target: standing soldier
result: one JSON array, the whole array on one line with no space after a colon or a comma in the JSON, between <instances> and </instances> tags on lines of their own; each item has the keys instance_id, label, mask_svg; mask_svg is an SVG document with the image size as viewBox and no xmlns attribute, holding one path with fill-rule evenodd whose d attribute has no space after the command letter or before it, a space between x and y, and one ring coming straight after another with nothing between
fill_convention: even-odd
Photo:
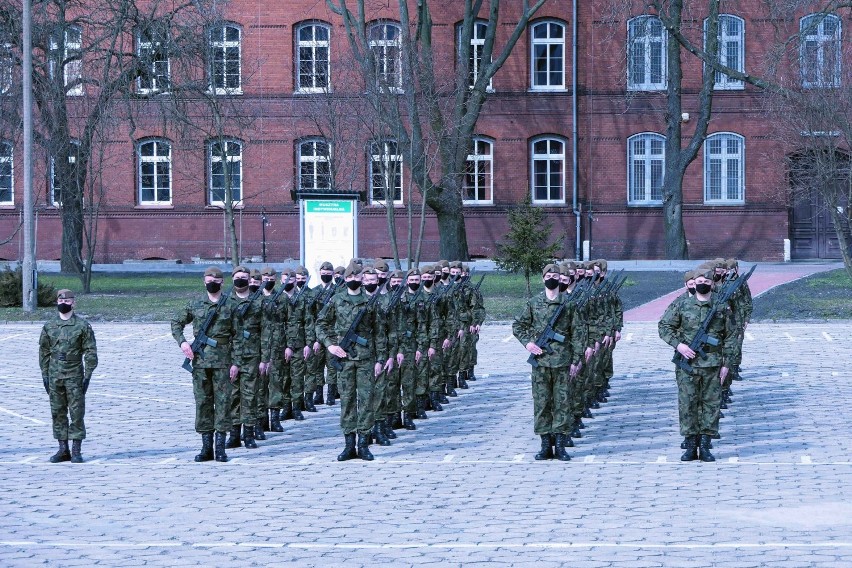
<instances>
[{"instance_id":1,"label":"standing soldier","mask_svg":"<svg viewBox=\"0 0 852 568\"><path fill-rule=\"evenodd\" d=\"M276 327L275 314L271 308L273 299L277 273L273 267L265 267L261 272L261 283L262 287L261 306L262 317L261 322L261 362L259 370L257 405L257 412L260 417L255 433L255 438L259 440L265 440L265 431L282 431L279 420L277 429L273 429L270 417L270 408L269 404L270 392L269 388L273 353L278 353L274 348L273 340ZM280 407L278 412L280 418Z\"/></svg>"},{"instance_id":2,"label":"standing soldier","mask_svg":"<svg viewBox=\"0 0 852 568\"><path fill-rule=\"evenodd\" d=\"M312 348L313 352L306 365L310 381L315 387L313 398L314 405L322 404L325 400L323 393L325 382L325 370L327 358L325 349L320 342L315 339ZM319 298L333 287L333 265L326 260L320 266L319 270L320 284L312 289L307 300L312 320L315 321L317 314L322 308ZM328 405L334 405L334 395L328 396Z\"/></svg>"},{"instance_id":3,"label":"standing soldier","mask_svg":"<svg viewBox=\"0 0 852 568\"><path fill-rule=\"evenodd\" d=\"M362 285L369 299L375 294L379 295L375 302L374 312L376 329L375 338L383 338L384 345L376 345L376 353L387 353L387 359L383 363L381 372L376 376L374 384L371 405L374 418L372 437L379 445L387 446L392 445L384 427L386 420L383 404L387 386L388 376L392 369L397 350L396 339L396 330L387 314L391 296L378 287L378 273L373 267L368 267L362 273Z\"/></svg>"},{"instance_id":4,"label":"standing soldier","mask_svg":"<svg viewBox=\"0 0 852 568\"><path fill-rule=\"evenodd\" d=\"M396 428L402 428L402 421L400 416L401 408L401 396L402 368L406 355L405 347L413 335L413 331L409 331L405 321L406 311L407 306L405 304L407 295L404 289L400 298L395 307L391 309L387 316L395 330L397 338L397 350L388 354L395 358L394 366L388 373L386 389L383 406L385 414L386 426L386 434L389 439L394 439L398 436L392 431ZM403 271L395 270L390 275L388 290L390 294L398 292L399 287L403 285Z\"/></svg>"},{"instance_id":5,"label":"standing soldier","mask_svg":"<svg viewBox=\"0 0 852 568\"><path fill-rule=\"evenodd\" d=\"M676 368L680 430L684 438L685 451L680 461L692 461L696 459L706 462L715 461L715 457L710 453L711 437L717 435L721 400L721 386L728 373L727 361L731 360L735 346L735 329L727 305L715 305L712 294L713 270L708 270L695 274L696 297L676 299L667 309L658 325L659 336L674 348L687 365L688 370L680 366ZM710 312L712 317L706 332L718 340L718 346L704 345L705 357L697 357L690 344Z\"/></svg>"},{"instance_id":6,"label":"standing soldier","mask_svg":"<svg viewBox=\"0 0 852 568\"><path fill-rule=\"evenodd\" d=\"M54 438L58 440L59 450L48 459L52 463L65 462L82 463L81 445L86 436L84 420L85 410L85 396L93 373L98 364L95 335L89 323L75 315L75 293L68 289L62 289L57 292L58 317L44 324L39 341L39 361L44 387L49 397ZM72 439L72 447L69 453L68 439Z\"/></svg>"},{"instance_id":7,"label":"standing soldier","mask_svg":"<svg viewBox=\"0 0 852 568\"><path fill-rule=\"evenodd\" d=\"M571 383L578 373L585 340L573 305L566 303L559 291L559 267L549 263L542 271L542 277L545 288L543 292L529 300L526 306L516 318L513 324L513 334L534 358L536 362L532 370L532 386L534 409L534 430L541 438L541 451L535 455L535 460L556 459L567 461L571 459L565 450L571 425L569 406ZM550 341L541 345L536 342L546 329L564 336L563 343Z\"/></svg>"},{"instance_id":8,"label":"standing soldier","mask_svg":"<svg viewBox=\"0 0 852 568\"><path fill-rule=\"evenodd\" d=\"M468 381L476 381L475 372L475 367L478 362L478 355L477 344L480 338L481 327L484 322L486 314L483 295L478 288L471 288L470 295L471 308L472 317L470 329L470 339L468 344L467 369L467 374L466 376ZM469 278L470 276L470 268L465 264L463 276Z\"/></svg>"},{"instance_id":9,"label":"standing soldier","mask_svg":"<svg viewBox=\"0 0 852 568\"><path fill-rule=\"evenodd\" d=\"M231 426L230 412L232 381L236 378L240 368L231 363L231 345L234 334L233 315L226 296L221 290L224 275L218 267L208 267L203 275L206 293L203 298L189 302L184 309L177 313L171 324L172 335L185 355L192 363L193 390L196 406L195 428L202 436L202 452L195 457L196 462L213 460L213 434L215 429L215 460L221 462L227 462L228 458L225 452L225 437ZM213 341L202 345L195 352L184 336L184 329L189 323L193 324L194 337L205 335Z\"/></svg>"}]
</instances>

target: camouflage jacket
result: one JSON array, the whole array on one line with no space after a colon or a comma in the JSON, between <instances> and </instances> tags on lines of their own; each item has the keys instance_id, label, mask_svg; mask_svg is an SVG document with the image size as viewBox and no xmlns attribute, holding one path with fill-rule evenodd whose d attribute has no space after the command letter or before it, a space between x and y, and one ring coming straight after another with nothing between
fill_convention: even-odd
<instances>
[{"instance_id":1,"label":"camouflage jacket","mask_svg":"<svg viewBox=\"0 0 852 568\"><path fill-rule=\"evenodd\" d=\"M747 282L744 282L731 298L731 306L733 310L733 314L737 327L743 328L745 323L749 322L753 311L753 299Z\"/></svg>"},{"instance_id":2,"label":"camouflage jacket","mask_svg":"<svg viewBox=\"0 0 852 568\"><path fill-rule=\"evenodd\" d=\"M326 347L339 344L358 314L365 308L369 299L365 291L361 290L358 294L335 294L332 300L318 313L316 327L317 338ZM356 343L348 347L347 351L349 360L371 361L384 363L388 357L383 327L377 320L382 316L376 313L375 304L370 310L368 308L354 332L367 341L367 345L363 346Z\"/></svg>"},{"instance_id":3,"label":"camouflage jacket","mask_svg":"<svg viewBox=\"0 0 852 568\"><path fill-rule=\"evenodd\" d=\"M280 311L280 295L277 302L273 302L273 298L277 291L273 290L270 294L261 296L261 309L262 313L261 324L261 362L269 362L275 357L280 357L284 344L284 336L286 321L286 310Z\"/></svg>"},{"instance_id":4,"label":"camouflage jacket","mask_svg":"<svg viewBox=\"0 0 852 568\"><path fill-rule=\"evenodd\" d=\"M230 366L232 362L232 351L231 346L236 328L234 314L227 300L219 309L207 332L208 337L217 341L217 346L205 346L201 356L196 356L192 365L197 368L225 368ZM210 310L217 310L217 303L211 302L206 293L201 299L190 301L185 308L177 313L171 322L171 329L172 335L179 345L187 340L184 334L184 328L192 322L194 335L198 335L200 326L204 323ZM222 294L228 293L223 290Z\"/></svg>"},{"instance_id":5,"label":"camouflage jacket","mask_svg":"<svg viewBox=\"0 0 852 568\"><path fill-rule=\"evenodd\" d=\"M408 288L400 298L392 316L396 323L396 327L398 351L407 354L411 354L417 351L425 354L430 345L428 323L429 325L428 313L426 309L426 298L424 293L412 293Z\"/></svg>"},{"instance_id":6,"label":"camouflage jacket","mask_svg":"<svg viewBox=\"0 0 852 568\"><path fill-rule=\"evenodd\" d=\"M51 378L56 379L71 379L81 377L89 380L98 364L96 341L94 333L89 323L75 314L67 320L63 320L58 316L44 324L39 341L39 362L43 379Z\"/></svg>"},{"instance_id":7,"label":"camouflage jacket","mask_svg":"<svg viewBox=\"0 0 852 568\"><path fill-rule=\"evenodd\" d=\"M535 342L544 330L560 304L565 304L564 310L554 325L554 331L566 337L563 343L555 342L550 343L553 353L545 353L537 357L540 366L550 368L562 367L578 363L581 359L587 340L586 334L578 316L575 306L566 302L561 294L552 300L547 298L544 291L531 298L515 319L512 327L514 335L524 347L531 342Z\"/></svg>"},{"instance_id":8,"label":"camouflage jacket","mask_svg":"<svg viewBox=\"0 0 852 568\"><path fill-rule=\"evenodd\" d=\"M721 308L713 319L708 329L708 334L719 340L719 346L706 345L704 349L707 354L706 359L697 357L689 362L691 366L701 368L719 367L732 357L736 348L736 343L733 339L735 335L735 326L729 310L726 306L716 306L713 296L709 301L700 301L687 295L675 299L665 312L658 325L659 336L668 344L675 348L681 343L689 345L697 333L703 321L711 310Z\"/></svg>"},{"instance_id":9,"label":"camouflage jacket","mask_svg":"<svg viewBox=\"0 0 852 568\"><path fill-rule=\"evenodd\" d=\"M263 298L262 293L255 296L252 292L245 298L241 298L233 291L229 299L229 303L234 316L234 336L232 348L232 359L236 365L260 358L261 354L262 317L262 310ZM239 315L242 310L244 315Z\"/></svg>"},{"instance_id":10,"label":"camouflage jacket","mask_svg":"<svg viewBox=\"0 0 852 568\"><path fill-rule=\"evenodd\" d=\"M482 325L484 322L486 314L483 295L479 289L471 289L470 293L471 299L471 308L472 318L471 325Z\"/></svg>"}]
</instances>

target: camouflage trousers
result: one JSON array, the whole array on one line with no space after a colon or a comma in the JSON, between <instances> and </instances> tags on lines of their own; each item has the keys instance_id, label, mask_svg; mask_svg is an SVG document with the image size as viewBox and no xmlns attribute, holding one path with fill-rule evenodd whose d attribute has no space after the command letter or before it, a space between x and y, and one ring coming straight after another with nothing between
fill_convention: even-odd
<instances>
[{"instance_id":1,"label":"camouflage trousers","mask_svg":"<svg viewBox=\"0 0 852 568\"><path fill-rule=\"evenodd\" d=\"M300 406L304 403L306 368L306 362L301 348L295 351L288 364L286 365L290 388L289 392L291 401L295 405L297 402Z\"/></svg>"},{"instance_id":2,"label":"camouflage trousers","mask_svg":"<svg viewBox=\"0 0 852 568\"><path fill-rule=\"evenodd\" d=\"M290 401L289 365L281 358L273 358L268 375L268 407L274 409L283 409Z\"/></svg>"},{"instance_id":3,"label":"camouflage trousers","mask_svg":"<svg viewBox=\"0 0 852 568\"><path fill-rule=\"evenodd\" d=\"M719 418L721 399L721 382L719 378L720 367L708 367L704 368L694 367L692 374L676 368L676 377L678 388L678 400L680 432L684 436L707 435L716 435L718 431Z\"/></svg>"},{"instance_id":4,"label":"camouflage trousers","mask_svg":"<svg viewBox=\"0 0 852 568\"><path fill-rule=\"evenodd\" d=\"M459 371L461 359L462 341L466 334L460 338L454 336L455 342L451 347L444 352L444 364L443 368L444 378L444 384L450 385Z\"/></svg>"},{"instance_id":5,"label":"camouflage trousers","mask_svg":"<svg viewBox=\"0 0 852 568\"><path fill-rule=\"evenodd\" d=\"M446 353L440 345L431 359L428 359L428 354L421 359L421 364L417 365L419 379L415 386L415 394L422 395L428 392L441 392L445 382L444 370Z\"/></svg>"},{"instance_id":6,"label":"camouflage trousers","mask_svg":"<svg viewBox=\"0 0 852 568\"><path fill-rule=\"evenodd\" d=\"M312 353L310 357L306 362L305 393L313 393L317 388L321 388L325 383L325 370L327 362L326 351L325 347L321 345L318 353Z\"/></svg>"},{"instance_id":7,"label":"camouflage trousers","mask_svg":"<svg viewBox=\"0 0 852 568\"><path fill-rule=\"evenodd\" d=\"M256 413L257 405L259 374L259 357L240 361L235 361L234 364L239 366L240 370L233 384L231 395L231 413L232 425L236 426L240 424L253 425L258 417Z\"/></svg>"},{"instance_id":8,"label":"camouflage trousers","mask_svg":"<svg viewBox=\"0 0 852 568\"><path fill-rule=\"evenodd\" d=\"M232 426L230 415L232 386L230 381L228 368L205 368L193 367L193 390L196 406L195 430L201 433L216 431L227 432Z\"/></svg>"},{"instance_id":9,"label":"camouflage trousers","mask_svg":"<svg viewBox=\"0 0 852 568\"><path fill-rule=\"evenodd\" d=\"M378 420L387 414L385 399L389 377L387 372L383 370L375 379L372 397L372 403L371 405L373 414L376 420Z\"/></svg>"},{"instance_id":10,"label":"camouflage trousers","mask_svg":"<svg viewBox=\"0 0 852 568\"><path fill-rule=\"evenodd\" d=\"M600 388L605 389L609 388L609 383L614 374L613 361L613 354L614 348L602 348L602 353L599 371L599 374L601 378Z\"/></svg>"},{"instance_id":11,"label":"camouflage trousers","mask_svg":"<svg viewBox=\"0 0 852 568\"><path fill-rule=\"evenodd\" d=\"M467 371L475 366L475 359L476 343L478 338L477 334L473 334L466 331L461 342L459 362L459 366L460 370Z\"/></svg>"},{"instance_id":12,"label":"camouflage trousers","mask_svg":"<svg viewBox=\"0 0 852 568\"><path fill-rule=\"evenodd\" d=\"M268 370L266 374L258 374L257 387L257 395L255 399L255 417L262 418L268 415L269 383L270 374Z\"/></svg>"},{"instance_id":13,"label":"camouflage trousers","mask_svg":"<svg viewBox=\"0 0 852 568\"><path fill-rule=\"evenodd\" d=\"M84 422L85 408L85 396L83 392L83 380L82 371L79 377L59 379L51 378L49 382L49 397L52 420L53 437L58 440L82 440L86 438L86 431Z\"/></svg>"},{"instance_id":14,"label":"camouflage trousers","mask_svg":"<svg viewBox=\"0 0 852 568\"><path fill-rule=\"evenodd\" d=\"M739 374L739 369L742 359L742 351L744 340L745 332L744 328L739 327L735 338L736 340L736 347L733 356L730 361L727 361L729 372L722 386L724 388L729 388L734 380Z\"/></svg>"},{"instance_id":15,"label":"camouflage trousers","mask_svg":"<svg viewBox=\"0 0 852 568\"><path fill-rule=\"evenodd\" d=\"M422 357L419 363L415 362L415 354L405 352L403 363L400 369L400 385L401 409L407 413L413 414L416 410L416 396L425 394L427 392L429 376L429 363L425 354Z\"/></svg>"},{"instance_id":16,"label":"camouflage trousers","mask_svg":"<svg viewBox=\"0 0 852 568\"><path fill-rule=\"evenodd\" d=\"M554 367L550 368L540 366L532 369L532 391L534 411L534 430L537 435L550 434L569 434L571 422L569 408L569 401L571 393L571 384L568 379L570 370L566 367Z\"/></svg>"},{"instance_id":17,"label":"camouflage trousers","mask_svg":"<svg viewBox=\"0 0 852 568\"><path fill-rule=\"evenodd\" d=\"M393 370L388 374L383 406L385 414L399 413L401 410L401 395L402 373L401 367L395 363Z\"/></svg>"},{"instance_id":18,"label":"camouflage trousers","mask_svg":"<svg viewBox=\"0 0 852 568\"><path fill-rule=\"evenodd\" d=\"M337 380L341 406L340 425L344 434L356 432L365 435L369 433L375 423L372 406L372 400L375 381L373 361L341 359L342 369L338 371Z\"/></svg>"}]
</instances>

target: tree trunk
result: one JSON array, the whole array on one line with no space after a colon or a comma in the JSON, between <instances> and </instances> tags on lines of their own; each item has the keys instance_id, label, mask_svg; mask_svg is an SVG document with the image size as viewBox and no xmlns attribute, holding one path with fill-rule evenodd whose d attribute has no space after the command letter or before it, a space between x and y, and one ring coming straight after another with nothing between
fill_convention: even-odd
<instances>
[{"instance_id":1,"label":"tree trunk","mask_svg":"<svg viewBox=\"0 0 852 568\"><path fill-rule=\"evenodd\" d=\"M841 214L836 205L830 207L831 215L833 224L836 234L847 274L852 278L852 250L850 250L850 227L849 220Z\"/></svg>"},{"instance_id":2,"label":"tree trunk","mask_svg":"<svg viewBox=\"0 0 852 568\"><path fill-rule=\"evenodd\" d=\"M688 259L688 250L682 216L682 176L670 176L664 183L664 194L669 197L664 202L664 218L665 254L667 259ZM670 184L675 187L667 188Z\"/></svg>"},{"instance_id":3,"label":"tree trunk","mask_svg":"<svg viewBox=\"0 0 852 568\"><path fill-rule=\"evenodd\" d=\"M467 241L463 206L460 192L451 187L445 187L430 191L426 202L436 213L440 238L440 259L466 261L470 260Z\"/></svg>"},{"instance_id":4,"label":"tree trunk","mask_svg":"<svg viewBox=\"0 0 852 568\"><path fill-rule=\"evenodd\" d=\"M62 245L60 265L62 273L82 276L84 269L81 254L83 243L83 215L82 204L76 195L63 196L61 210L62 232Z\"/></svg>"}]
</instances>

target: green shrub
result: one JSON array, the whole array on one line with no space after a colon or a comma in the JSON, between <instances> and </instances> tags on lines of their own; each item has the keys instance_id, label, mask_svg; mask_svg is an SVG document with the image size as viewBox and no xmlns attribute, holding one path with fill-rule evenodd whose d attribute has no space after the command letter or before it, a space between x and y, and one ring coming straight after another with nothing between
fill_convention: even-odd
<instances>
[{"instance_id":1,"label":"green shrub","mask_svg":"<svg viewBox=\"0 0 852 568\"><path fill-rule=\"evenodd\" d=\"M7 266L4 270L0 271L0 307L22 307L22 267L13 270ZM56 300L56 291L53 285L39 282L37 293L37 305L41 307L51 306L55 304Z\"/></svg>"}]
</instances>

